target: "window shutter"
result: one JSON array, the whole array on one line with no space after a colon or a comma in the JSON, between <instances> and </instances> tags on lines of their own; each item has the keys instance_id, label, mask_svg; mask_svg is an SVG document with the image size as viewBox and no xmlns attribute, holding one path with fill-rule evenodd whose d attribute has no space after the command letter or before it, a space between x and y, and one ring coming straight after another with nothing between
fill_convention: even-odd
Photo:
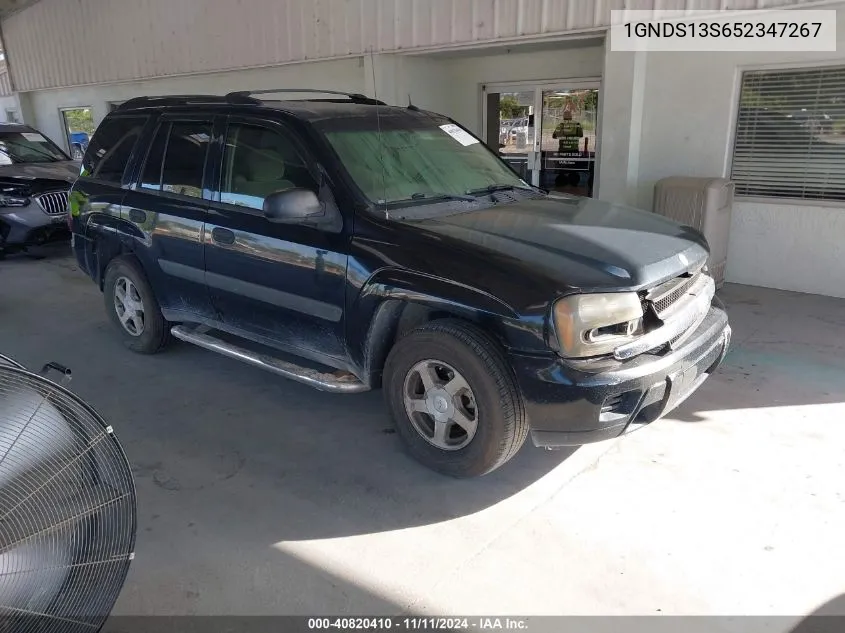
<instances>
[{"instance_id":1,"label":"window shutter","mask_svg":"<svg viewBox=\"0 0 845 633\"><path fill-rule=\"evenodd\" d=\"M743 73L732 165L731 178L736 184L736 195L821 200L845 200L845 67L827 67L798 70L748 71Z\"/></svg>"}]
</instances>

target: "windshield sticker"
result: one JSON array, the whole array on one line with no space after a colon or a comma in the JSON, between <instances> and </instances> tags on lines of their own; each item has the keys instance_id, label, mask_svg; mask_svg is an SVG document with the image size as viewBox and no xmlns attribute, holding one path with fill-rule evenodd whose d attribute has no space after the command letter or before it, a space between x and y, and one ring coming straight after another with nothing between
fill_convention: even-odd
<instances>
[{"instance_id":1,"label":"windshield sticker","mask_svg":"<svg viewBox=\"0 0 845 633\"><path fill-rule=\"evenodd\" d=\"M479 142L479 140L455 124L447 124L439 126L439 127L462 145L467 146L475 144Z\"/></svg>"},{"instance_id":2,"label":"windshield sticker","mask_svg":"<svg viewBox=\"0 0 845 633\"><path fill-rule=\"evenodd\" d=\"M41 134L37 133L31 133L23 132L22 135L26 140L36 142L45 142L45 138Z\"/></svg>"}]
</instances>

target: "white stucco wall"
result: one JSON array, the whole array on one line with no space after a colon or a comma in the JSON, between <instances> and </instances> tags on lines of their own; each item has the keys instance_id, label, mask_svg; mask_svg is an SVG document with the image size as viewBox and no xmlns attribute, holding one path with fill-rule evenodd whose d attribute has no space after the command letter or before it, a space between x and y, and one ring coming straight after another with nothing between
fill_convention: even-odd
<instances>
[{"instance_id":1,"label":"white stucco wall","mask_svg":"<svg viewBox=\"0 0 845 633\"><path fill-rule=\"evenodd\" d=\"M15 110L17 113L18 121L23 121L20 106L16 95L9 96L4 96L0 97L0 121L4 122L8 122L7 110Z\"/></svg>"},{"instance_id":2,"label":"white stucco wall","mask_svg":"<svg viewBox=\"0 0 845 633\"><path fill-rule=\"evenodd\" d=\"M729 176L730 150L738 98L739 78L743 69L826 63L845 64L845 3L838 5L838 51L834 53L648 53L639 81L630 80L634 68L632 53L607 53L605 83L614 82L615 91L608 85L605 93L601 148L600 196L651 208L655 182L667 176ZM783 289L845 297L845 204L824 204L738 198L734 206L727 271L728 281ZM632 125L623 114L637 110L638 101L641 105L641 130L632 135Z\"/></svg>"},{"instance_id":3,"label":"white stucco wall","mask_svg":"<svg viewBox=\"0 0 845 633\"><path fill-rule=\"evenodd\" d=\"M360 58L296 64L267 68L159 79L144 81L37 91L23 94L23 99L28 107L24 108L27 123L35 126L62 146L66 146L59 108L88 106L93 108L95 124L99 124L108 112L108 103L124 101L135 96L178 94L224 94L231 91L282 88L302 88L331 89L350 92L364 92L366 88L364 77L364 60Z\"/></svg>"}]
</instances>

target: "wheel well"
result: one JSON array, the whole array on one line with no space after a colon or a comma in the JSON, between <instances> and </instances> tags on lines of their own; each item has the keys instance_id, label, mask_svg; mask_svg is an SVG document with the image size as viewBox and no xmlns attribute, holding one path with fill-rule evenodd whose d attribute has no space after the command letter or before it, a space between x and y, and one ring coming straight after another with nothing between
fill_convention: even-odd
<instances>
[{"instance_id":1,"label":"wheel well","mask_svg":"<svg viewBox=\"0 0 845 633\"><path fill-rule=\"evenodd\" d=\"M98 266L98 284L101 291L105 290L104 289L105 272L111 262L119 258L133 260L143 270L139 259L130 251L118 244L116 245L112 242L108 240L98 240L96 247L96 251Z\"/></svg>"},{"instance_id":2,"label":"wheel well","mask_svg":"<svg viewBox=\"0 0 845 633\"><path fill-rule=\"evenodd\" d=\"M448 318L455 319L462 319L460 315L441 308L434 308L420 304L410 303L405 305L401 313L395 334L393 337L390 347L391 347L408 333L426 323L440 319Z\"/></svg>"},{"instance_id":3,"label":"wheel well","mask_svg":"<svg viewBox=\"0 0 845 633\"><path fill-rule=\"evenodd\" d=\"M372 388L380 388L382 380L382 372L388 355L397 342L410 332L427 323L444 319L449 319L479 325L478 321L468 317L457 310L453 311L439 307L434 307L412 302L406 302L392 308L388 307L387 312L395 315L386 323L376 327L385 327L384 336L379 339L380 343L372 346L369 352L369 380ZM498 336L494 335L495 340L499 340Z\"/></svg>"}]
</instances>

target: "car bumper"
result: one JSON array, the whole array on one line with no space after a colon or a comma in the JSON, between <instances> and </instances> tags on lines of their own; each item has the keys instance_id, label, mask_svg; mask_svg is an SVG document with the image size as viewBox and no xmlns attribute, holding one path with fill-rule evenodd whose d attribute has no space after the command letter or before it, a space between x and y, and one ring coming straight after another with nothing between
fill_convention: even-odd
<instances>
[{"instance_id":1,"label":"car bumper","mask_svg":"<svg viewBox=\"0 0 845 633\"><path fill-rule=\"evenodd\" d=\"M69 230L66 213L54 215L47 214L35 201L24 207L12 207L0 209L0 246L9 247L15 247L46 243L69 237Z\"/></svg>"},{"instance_id":2,"label":"car bumper","mask_svg":"<svg viewBox=\"0 0 845 633\"><path fill-rule=\"evenodd\" d=\"M691 395L722 362L730 344L731 330L724 308L715 298L706 318L681 348L663 355L644 354L625 362L610 360L600 367L574 364L547 357L534 357L513 353L509 355L522 393L534 445L542 447L576 446L616 437L654 421L671 411Z\"/></svg>"}]
</instances>

